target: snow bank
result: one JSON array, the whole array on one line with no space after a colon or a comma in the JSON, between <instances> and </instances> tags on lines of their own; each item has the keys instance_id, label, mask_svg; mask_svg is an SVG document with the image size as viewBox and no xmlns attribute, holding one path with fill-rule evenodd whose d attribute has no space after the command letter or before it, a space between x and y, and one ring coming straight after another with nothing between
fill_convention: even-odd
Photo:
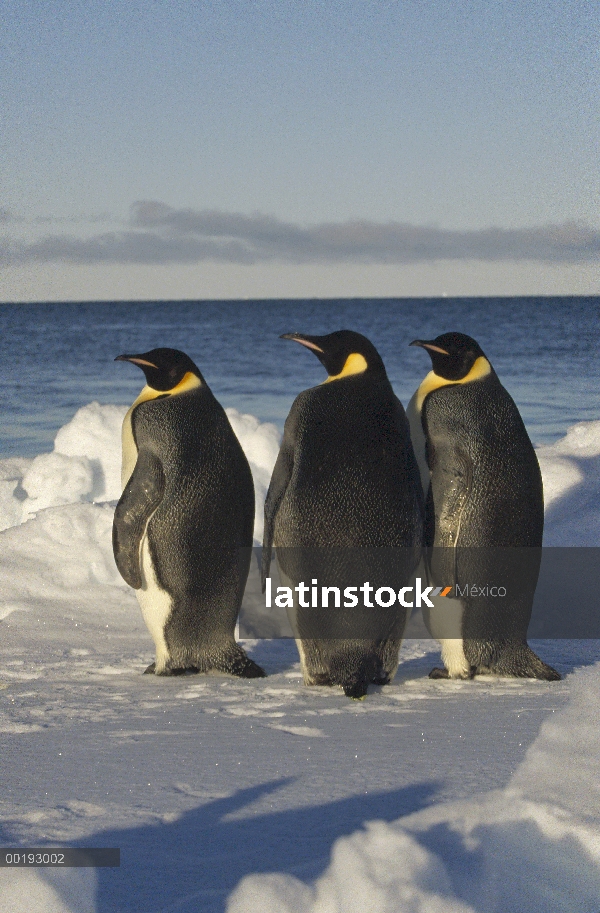
<instances>
[{"instance_id":1,"label":"snow bank","mask_svg":"<svg viewBox=\"0 0 600 913\"><path fill-rule=\"evenodd\" d=\"M270 423L262 423L256 418L249 414L243 414L232 408L226 408L226 413L233 429L247 457L253 476L256 500L254 539L258 545L262 545L264 521L264 503L274 465L279 451L280 437L279 431L275 425Z\"/></svg>"},{"instance_id":2,"label":"snow bank","mask_svg":"<svg viewBox=\"0 0 600 913\"><path fill-rule=\"evenodd\" d=\"M89 587L97 585L127 587L117 571L112 552L112 528L113 510L109 505L71 504L39 512L35 518L22 525L4 531L2 535L2 551L0 555L0 590L2 594L2 612L8 607L28 607L37 600L47 603L61 599L72 604L74 596L78 602L86 598Z\"/></svg>"},{"instance_id":3,"label":"snow bank","mask_svg":"<svg viewBox=\"0 0 600 913\"><path fill-rule=\"evenodd\" d=\"M453 898L450 879L441 861L421 847L411 836L382 822L369 822L363 831L337 841L332 852L332 862L327 872L310 888L292 876L282 875L250 876L245 878L231 896L227 908L227 913L333 913L450 913L473 913L473 909Z\"/></svg>"},{"instance_id":4,"label":"snow bank","mask_svg":"<svg viewBox=\"0 0 600 913\"><path fill-rule=\"evenodd\" d=\"M538 448L537 453L543 477L546 512L546 532L544 544L551 546L600 546L600 421L580 422L569 428L566 435L556 443Z\"/></svg>"},{"instance_id":5,"label":"snow bank","mask_svg":"<svg viewBox=\"0 0 600 913\"><path fill-rule=\"evenodd\" d=\"M48 663L60 661L74 650L109 649L109 640L133 633L137 634L142 650L146 645L151 653L151 643L138 611L134 594L117 572L112 552L112 531L113 509L109 504L78 503L40 510L34 518L1 533L0 566L0 626L7 665L2 668L2 679L10 680L22 669L21 665L12 667L8 659L14 649L14 661L25 652L28 678L36 679L45 675ZM2 715L0 711L0 731L6 731ZM122 653L124 648L117 643L114 648Z\"/></svg>"},{"instance_id":6,"label":"snow bank","mask_svg":"<svg viewBox=\"0 0 600 913\"><path fill-rule=\"evenodd\" d=\"M20 523L22 518L22 500L26 495L21 486L21 482L28 468L33 461L25 458L11 458L0 461L0 531Z\"/></svg>"},{"instance_id":7,"label":"snow bank","mask_svg":"<svg viewBox=\"0 0 600 913\"><path fill-rule=\"evenodd\" d=\"M10 870L10 876L2 879L2 896L0 900L0 913L15 913L27 910L28 913L96 913L95 895L96 879L94 871L82 868L71 868L62 871L48 868L40 870L20 868L16 870ZM3 873L8 874L8 870L4 868Z\"/></svg>"},{"instance_id":8,"label":"snow bank","mask_svg":"<svg viewBox=\"0 0 600 913\"><path fill-rule=\"evenodd\" d=\"M39 455L32 460L0 460L0 488L0 529L5 529L32 518L41 510L67 504L117 500L120 496L120 472L121 456L120 431L126 407L93 402L77 411L72 420L57 432L53 452Z\"/></svg>"},{"instance_id":9,"label":"snow bank","mask_svg":"<svg viewBox=\"0 0 600 913\"><path fill-rule=\"evenodd\" d=\"M335 841L328 870L311 886L289 875L254 875L244 878L230 897L226 913L391 913L476 913L548 913L597 913L600 894L600 732L597 725L600 690L600 664L573 675L570 704L541 726L541 730L507 788L465 801L442 804L387 824L381 821L366 823L365 829Z\"/></svg>"},{"instance_id":10,"label":"snow bank","mask_svg":"<svg viewBox=\"0 0 600 913\"><path fill-rule=\"evenodd\" d=\"M0 461L0 530L4 530L33 518L41 510L75 503L117 501L121 494L121 426L127 407L101 404L94 402L77 411L72 420L57 432L52 453L38 455L33 460L11 459ZM226 411L230 422L248 458L254 479L257 505L255 535L257 542L262 542L263 507L272 469L279 449L279 432L275 426L229 407Z\"/></svg>"}]
</instances>

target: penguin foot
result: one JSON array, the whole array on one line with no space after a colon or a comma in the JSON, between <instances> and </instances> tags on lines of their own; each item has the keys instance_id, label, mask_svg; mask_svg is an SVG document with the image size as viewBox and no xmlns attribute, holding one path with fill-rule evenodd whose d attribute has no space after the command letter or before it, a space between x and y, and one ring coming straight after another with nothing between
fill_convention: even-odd
<instances>
[{"instance_id":1,"label":"penguin foot","mask_svg":"<svg viewBox=\"0 0 600 913\"><path fill-rule=\"evenodd\" d=\"M473 666L470 666L468 673L458 674L451 675L447 669L437 667L431 670L429 674L429 679L441 679L464 680L470 680L474 678L475 674L480 671Z\"/></svg>"},{"instance_id":2,"label":"penguin foot","mask_svg":"<svg viewBox=\"0 0 600 913\"><path fill-rule=\"evenodd\" d=\"M552 667L542 662L542 668L539 667L534 670L527 669L516 671L508 671L501 667L478 669L478 674L497 675L503 677L507 677L526 678L544 681L560 681L562 678L561 674Z\"/></svg>"},{"instance_id":3,"label":"penguin foot","mask_svg":"<svg viewBox=\"0 0 600 913\"><path fill-rule=\"evenodd\" d=\"M384 686L390 683L391 677L390 673L385 670L385 668L379 668L376 674L371 678L371 683L377 686Z\"/></svg>"},{"instance_id":4,"label":"penguin foot","mask_svg":"<svg viewBox=\"0 0 600 913\"><path fill-rule=\"evenodd\" d=\"M482 674L495 674L495 675L534 679L546 681L561 681L561 675L552 667L541 660L527 644L519 644L515 646L512 645L504 650L497 659L481 670Z\"/></svg>"},{"instance_id":5,"label":"penguin foot","mask_svg":"<svg viewBox=\"0 0 600 913\"><path fill-rule=\"evenodd\" d=\"M528 677L532 677L539 680L550 681L557 681L561 680L561 676L559 672L549 665L544 662L527 646L528 655L527 657L529 661L528 666L525 671L528 673Z\"/></svg>"},{"instance_id":6,"label":"penguin foot","mask_svg":"<svg viewBox=\"0 0 600 913\"><path fill-rule=\"evenodd\" d=\"M257 663L250 659L241 647L236 642L230 642L217 652L209 654L202 658L202 667L199 671L206 672L215 671L242 678L259 678L266 677L266 673Z\"/></svg>"},{"instance_id":7,"label":"penguin foot","mask_svg":"<svg viewBox=\"0 0 600 913\"><path fill-rule=\"evenodd\" d=\"M246 656L246 662L242 670L238 672L234 672L233 674L245 678L259 678L266 677L266 672L259 665Z\"/></svg>"},{"instance_id":8,"label":"penguin foot","mask_svg":"<svg viewBox=\"0 0 600 913\"><path fill-rule=\"evenodd\" d=\"M144 674L154 674L160 676L180 676L188 674L198 674L200 670L196 667L192 666L188 667L172 667L166 666L163 670L156 672L156 663L152 663L144 672Z\"/></svg>"},{"instance_id":9,"label":"penguin foot","mask_svg":"<svg viewBox=\"0 0 600 913\"><path fill-rule=\"evenodd\" d=\"M329 674L327 673L317 673L310 676L310 681L307 683L311 685L324 686L331 686L333 683Z\"/></svg>"}]
</instances>

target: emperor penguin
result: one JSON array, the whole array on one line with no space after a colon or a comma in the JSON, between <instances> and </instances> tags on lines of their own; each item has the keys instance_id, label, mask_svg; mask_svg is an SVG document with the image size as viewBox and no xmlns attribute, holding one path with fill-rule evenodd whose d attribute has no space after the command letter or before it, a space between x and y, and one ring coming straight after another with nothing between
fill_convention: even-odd
<instances>
[{"instance_id":1,"label":"emperor penguin","mask_svg":"<svg viewBox=\"0 0 600 913\"><path fill-rule=\"evenodd\" d=\"M543 487L537 457L518 410L478 343L467 335L450 331L430 341L418 339L409 344L428 350L433 370L423 380L407 409L416 456L419 463L426 504L425 536L431 582L454 592L452 598L437 596L427 619L432 635L441 641L444 668L431 670L431 678L472 678L476 673L558 680L561 676L530 649L526 637L540 565L544 518Z\"/></svg>"},{"instance_id":2,"label":"emperor penguin","mask_svg":"<svg viewBox=\"0 0 600 913\"><path fill-rule=\"evenodd\" d=\"M263 555L263 586L269 570L273 545L276 549L281 578L295 585L303 582L312 592L310 605L302 604L302 594L294 598L292 625L298 646L305 685L340 685L348 697L362 700L370 683L385 684L394 676L406 620L406 608L395 598L393 608L374 603L368 608L346 595L346 583L357 594L361 585L368 582L375 589L384 585L393 594L408 582L421 557L424 508L419 476L404 409L392 390L382 359L373 344L358 332L343 330L325 335L284 334L281 338L292 340L313 351L328 373L326 381L297 395L285 424L284 435L266 498ZM327 603L325 608L323 591L328 588Z\"/></svg>"},{"instance_id":3,"label":"emperor penguin","mask_svg":"<svg viewBox=\"0 0 600 913\"><path fill-rule=\"evenodd\" d=\"M142 613L156 647L156 660L145 672L161 675L216 671L244 677L262 677L264 672L234 640L234 630L249 569L254 523L254 486L248 462L224 412L194 362L182 351L159 347L139 355L120 355L114 360L131 362L143 370L147 384L126 414L123 424L122 496L116 507L113 528L113 547L116 564L124 580L135 589Z\"/></svg>"}]
</instances>

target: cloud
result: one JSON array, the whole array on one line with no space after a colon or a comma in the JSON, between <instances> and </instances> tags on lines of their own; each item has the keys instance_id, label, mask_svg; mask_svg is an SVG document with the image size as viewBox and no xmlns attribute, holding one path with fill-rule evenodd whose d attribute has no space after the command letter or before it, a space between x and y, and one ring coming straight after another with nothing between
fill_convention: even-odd
<instances>
[{"instance_id":1,"label":"cloud","mask_svg":"<svg viewBox=\"0 0 600 913\"><path fill-rule=\"evenodd\" d=\"M132 204L129 222L125 230L104 233L85 238L54 234L29 242L6 237L0 244L0 262L7 264L64 261L77 264L118 263L154 265L209 261L242 264L277 262L292 264L406 264L444 260L514 261L535 261L549 263L590 263L600 260L600 230L575 222L520 229L492 228L460 231L394 222L380 223L363 220L302 226L257 213L250 215L209 210L177 209L158 201L141 201Z\"/></svg>"},{"instance_id":2,"label":"cloud","mask_svg":"<svg viewBox=\"0 0 600 913\"><path fill-rule=\"evenodd\" d=\"M220 243L209 241L201 241L191 238L166 238L152 232L112 232L81 239L66 235L49 235L37 241L25 242L9 239L0 240L0 265L14 265L32 263L48 263L61 261L79 265L90 265L102 263L161 265L172 263L191 263L209 260L225 262L248 263L256 262L256 258L251 256L244 246L235 241L227 241Z\"/></svg>"},{"instance_id":3,"label":"cloud","mask_svg":"<svg viewBox=\"0 0 600 913\"><path fill-rule=\"evenodd\" d=\"M32 220L32 224L37 225L62 224L69 224L86 223L91 224L115 221L111 214L104 212L105 213L87 214L81 214L73 216L57 216L53 215L39 216Z\"/></svg>"}]
</instances>

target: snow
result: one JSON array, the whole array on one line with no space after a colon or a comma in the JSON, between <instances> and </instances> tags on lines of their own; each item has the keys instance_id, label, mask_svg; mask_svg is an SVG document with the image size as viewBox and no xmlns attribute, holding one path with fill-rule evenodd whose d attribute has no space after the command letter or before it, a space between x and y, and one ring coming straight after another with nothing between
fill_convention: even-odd
<instances>
[{"instance_id":1,"label":"snow","mask_svg":"<svg viewBox=\"0 0 600 913\"><path fill-rule=\"evenodd\" d=\"M226 913L362 913L370 909L379 913L453 911L459 913L514 911L521 913L597 911L600 894L600 807L598 701L600 690L600 663L576 674L571 682L571 698L566 708L542 724L539 734L506 787L462 801L445 803L404 817L390 824L380 821L368 821L362 829L335 842L327 871L311 886L290 875L247 875L230 897Z\"/></svg>"},{"instance_id":2,"label":"snow","mask_svg":"<svg viewBox=\"0 0 600 913\"><path fill-rule=\"evenodd\" d=\"M125 408L93 403L81 409L57 435L52 453L0 462L0 734L2 774L0 844L4 846L120 846L120 869L0 869L0 910L28 913L79 911L215 911L231 913L440 912L598 913L600 892L600 735L597 722L600 693L600 644L596 641L545 641L533 646L566 677L559 683L483 678L468 683L428 680L439 651L431 640L419 639L418 623L402 649L398 675L390 687L372 688L365 702L350 702L336 689L304 687L293 640L244 641L245 648L269 672L265 680L242 681L221 676L162 678L140 675L154 653L134 596L115 570L111 544L112 513L120 491L120 427ZM575 424L561 441L538 449L546 493L546 544L600 546L600 421ZM228 408L228 417L249 458L257 491L256 541L262 537L262 505L280 439L276 427ZM253 562L246 600L257 599L259 575Z\"/></svg>"},{"instance_id":3,"label":"snow","mask_svg":"<svg viewBox=\"0 0 600 913\"><path fill-rule=\"evenodd\" d=\"M263 507L267 492L273 467L278 454L280 442L280 435L276 425L269 423L260 423L258 419L248 414L242 414L233 408L226 408L226 413L230 423L247 456L253 476L255 490L256 504L254 537L256 545L262 545L264 521Z\"/></svg>"},{"instance_id":4,"label":"snow","mask_svg":"<svg viewBox=\"0 0 600 913\"><path fill-rule=\"evenodd\" d=\"M567 434L553 445L540 447L537 452L543 477L546 509L546 525L545 544L551 546L598 546L600 542L600 421L580 422L569 428Z\"/></svg>"}]
</instances>

